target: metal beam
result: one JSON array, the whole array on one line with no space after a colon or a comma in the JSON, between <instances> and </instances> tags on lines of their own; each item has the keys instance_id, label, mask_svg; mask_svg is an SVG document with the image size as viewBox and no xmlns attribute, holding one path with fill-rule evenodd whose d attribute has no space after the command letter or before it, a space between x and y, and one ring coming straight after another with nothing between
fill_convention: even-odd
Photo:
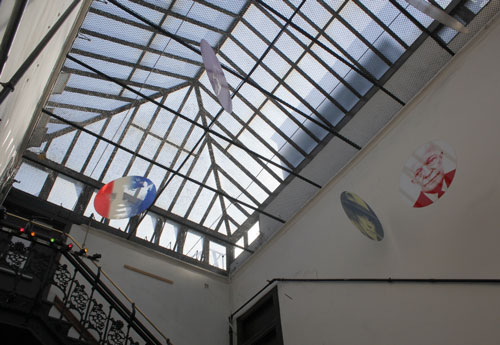
<instances>
[{"instance_id":1,"label":"metal beam","mask_svg":"<svg viewBox=\"0 0 500 345\"><path fill-rule=\"evenodd\" d=\"M68 59L79 64L93 72L100 75L105 78L142 97L170 112L211 134L245 151L249 154L258 158L285 171L294 176L299 178L312 185L320 189L321 185L311 180L296 173L292 170L284 167L270 159L265 157L241 144L231 140L217 132L212 130L206 126L199 123L170 108L146 95L138 91L137 91L123 83L83 62L68 54Z\"/></svg>"},{"instance_id":2,"label":"metal beam","mask_svg":"<svg viewBox=\"0 0 500 345\"><path fill-rule=\"evenodd\" d=\"M402 13L416 26L423 32L427 34L429 36L440 46L447 52L452 56L456 55L455 54L446 44L446 43L441 40L436 34L432 32L423 25L413 16L401 5L395 0L389 0L391 4L395 7Z\"/></svg>"},{"instance_id":3,"label":"metal beam","mask_svg":"<svg viewBox=\"0 0 500 345\"><path fill-rule=\"evenodd\" d=\"M69 177L90 187L93 189L98 190L105 184L81 173L76 172L65 166L58 164L46 159L41 159L34 153L28 151L23 154L24 159L39 166ZM217 242L223 243L253 253L252 250L236 244L219 233L215 232L184 219L160 208L154 207L151 211L156 214L188 228L193 231L201 234L212 239Z\"/></svg>"},{"instance_id":4,"label":"metal beam","mask_svg":"<svg viewBox=\"0 0 500 345\"><path fill-rule=\"evenodd\" d=\"M361 147L335 130L330 124L326 124L312 117L293 106L291 104L267 91L261 87L251 79L248 79L247 82L254 87L267 96L276 100L293 110L304 117L337 137L351 146L359 150L361 149ZM168 32L161 27L152 22L121 4L115 0L107 0L131 15L146 23L157 30L158 32L170 37L192 51L201 55L200 51L189 44L182 38L174 34ZM222 68L236 77L243 80L243 76L222 64Z\"/></svg>"},{"instance_id":5,"label":"metal beam","mask_svg":"<svg viewBox=\"0 0 500 345\"><path fill-rule=\"evenodd\" d=\"M0 93L0 103L1 105L9 93L13 91L16 85L32 64L37 58L56 33L66 20L77 5L80 0L73 0L73 1L52 27L43 38L18 69L7 83L3 84L4 88Z\"/></svg>"},{"instance_id":6,"label":"metal beam","mask_svg":"<svg viewBox=\"0 0 500 345\"><path fill-rule=\"evenodd\" d=\"M365 69L362 66L358 67L353 64L321 42L322 41L317 40L310 34L305 30L296 24L292 22L291 25L292 27L310 40L314 40L316 44L332 55L347 66L356 72L368 81L376 86L390 97L403 106L406 104L392 93L388 90L375 78ZM283 20L287 20L285 16L264 2L260 0L254 0L260 5L265 8L270 12ZM350 54L346 54L347 56Z\"/></svg>"},{"instance_id":7,"label":"metal beam","mask_svg":"<svg viewBox=\"0 0 500 345\"><path fill-rule=\"evenodd\" d=\"M286 221L280 218L260 209L259 208L242 201L225 193L207 185L205 185L198 181L190 177L180 173L164 165L154 161L140 154L121 145L117 144L110 140L94 133L90 131L85 128L80 126L57 115L45 109L42 109L42 112L65 123L70 125L93 136L126 152L136 156L162 168L178 176L196 184L211 191L215 193L223 196L234 202L245 206L271 218L277 221L282 223L286 223Z\"/></svg>"},{"instance_id":8,"label":"metal beam","mask_svg":"<svg viewBox=\"0 0 500 345\"><path fill-rule=\"evenodd\" d=\"M12 10L12 13L8 22L7 26L4 31L2 40L0 46L0 75L7 60L9 51L14 39L16 32L21 21L22 16L28 0L19 0L14 3Z\"/></svg>"}]
</instances>

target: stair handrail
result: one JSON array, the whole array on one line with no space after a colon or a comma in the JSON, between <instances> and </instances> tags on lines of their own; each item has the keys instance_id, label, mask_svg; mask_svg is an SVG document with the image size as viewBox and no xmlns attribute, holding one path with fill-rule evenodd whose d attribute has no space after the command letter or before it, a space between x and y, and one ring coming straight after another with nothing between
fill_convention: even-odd
<instances>
[{"instance_id":1,"label":"stair handrail","mask_svg":"<svg viewBox=\"0 0 500 345\"><path fill-rule=\"evenodd\" d=\"M147 328L134 316L135 312L135 304L132 304L132 310L129 310L127 306L119 299L99 277L99 274L97 274L83 261L81 257L67 251L62 251L61 253L82 276L89 282L95 282L95 288L114 308L130 325L148 345L157 344L161 344L154 336L148 328Z\"/></svg>"},{"instance_id":2,"label":"stair handrail","mask_svg":"<svg viewBox=\"0 0 500 345\"><path fill-rule=\"evenodd\" d=\"M99 265L93 260L89 260L100 270L102 275L106 277L110 283L114 286L127 301L135 306L135 310L144 317L144 318L165 340L168 345L173 345L168 337L163 334L163 333L145 313L139 306L120 288L117 283L113 281L109 275L101 268L103 267ZM71 235L60 230L39 222L11 213L6 210L5 214L23 221L28 222L35 225L57 233L61 234L72 241L79 249L84 249L82 245Z\"/></svg>"}]
</instances>

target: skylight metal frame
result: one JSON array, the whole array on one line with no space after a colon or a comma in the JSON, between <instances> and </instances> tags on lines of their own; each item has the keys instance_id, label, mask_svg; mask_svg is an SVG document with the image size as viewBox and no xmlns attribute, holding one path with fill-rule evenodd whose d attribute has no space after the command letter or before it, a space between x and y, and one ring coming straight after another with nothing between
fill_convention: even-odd
<instances>
[{"instance_id":1,"label":"skylight metal frame","mask_svg":"<svg viewBox=\"0 0 500 345\"><path fill-rule=\"evenodd\" d=\"M205 101L218 102L205 79L201 58L195 58L186 51L186 56L153 47L154 40L163 35L149 25L125 15L120 15L100 9L101 3L88 9L90 14L150 33L147 43L141 44L93 30L84 24L80 30L82 36L75 41L88 39L103 40L141 52L134 62L126 61L118 56L83 49L83 45L72 48L71 53L81 58L129 68L128 77L112 76L119 82L137 89L143 88L147 96L163 104L169 101L169 96L186 89L184 96L177 109L182 114L193 96L199 109L192 119L206 127L214 128L235 143L223 143L215 136L205 131L198 137L197 144L186 146L197 130L195 125L189 123L186 137L180 144L173 143L169 136L179 118L173 119L164 138L151 131L163 109L157 106L145 128L135 123L136 117L142 116L140 107L149 103L147 99L132 95L122 87L118 93L102 89L110 80L87 69L66 63L62 72L103 83L97 90L68 83L63 92L95 97L110 101L123 102L123 105L108 109L99 108L100 104L76 105L69 102L70 98L59 97L61 101L49 100L45 108L58 110L60 116L71 118L67 111L94 113L99 115L76 122L78 126L89 126L104 121L97 134L102 138L110 138L106 132L114 116L126 113L120 136L112 139L117 145L126 145L127 134L132 129L143 132L134 149L139 151L149 138L161 141L151 159L158 160L166 144L178 148L177 154L172 159L171 167L190 175L206 154L210 159L210 165L200 182L207 184L213 178L216 189L222 191L230 184L248 201L262 211L294 179L291 174L278 173L276 169L260 159L252 157L252 165L280 184L271 188L238 158L234 144L241 142L243 135L255 138L261 147L255 150L271 156L297 175L331 138L345 125L379 88L402 106L405 104L389 91L384 89L383 84L421 42L427 34L423 33L412 44L408 44L370 10L364 0L343 0L336 10L322 0L286 1L282 3L270 5L260 0L245 2L237 14L204 0L195 0L190 6L202 5L231 18L232 22L223 30L201 20L175 12L179 1L173 0L167 9L140 0L123 0L126 5L142 6L159 14L159 22L162 26L167 19L174 18L221 36L213 48L232 73L226 74L232 96L253 114L244 120L238 107L229 115L221 109L211 114ZM178 245L173 252L182 259L182 244L188 230L194 230L205 238L200 262L208 262L209 240L226 246L227 268L234 258L234 246L250 251L245 232L259 219L259 213L228 199L222 194L214 194L208 199L208 207L198 223L188 218L203 195L201 186L195 191L183 217L173 211L190 182L183 180L176 191L168 208L153 206L149 211L159 219L148 245L159 249L158 241L161 235L161 226L167 218L179 224ZM98 177L93 177L86 171L103 141L95 140L79 172L65 166L80 138L82 132L69 125L48 133L38 155L27 151L24 159L50 173L38 197L46 199L59 173L83 183L84 189L73 211L83 215L94 192L104 184L111 165L106 163ZM377 47L353 27L342 15L343 8L353 4L357 7L405 50L393 62ZM344 26L360 42L388 67L379 78L371 74L367 68L325 32L334 20ZM357 99L356 103L348 108L321 85L300 64L305 55L310 56L331 76ZM335 124L286 81L294 73L305 80L344 115ZM198 71L192 76L147 65L142 61L148 53L198 67ZM297 142L281 127L273 122L264 108L270 103L295 129L312 140L312 149ZM259 121L269 128L292 150L302 158L295 163L278 148L271 145L253 125L251 121ZM254 27L248 20L246 14L251 5L278 28L280 33L271 39ZM237 38L233 32L237 25L244 25L267 46L265 53L259 56ZM308 1L316 3L331 15L329 21L321 28L300 9ZM53 141L75 131L59 165L46 157ZM283 90L316 119L337 132L329 132L299 114L276 95ZM239 62L231 59L224 44L230 40L253 61L253 66L247 74ZM171 87L163 87L151 82L143 83L133 79L138 71L151 75L181 80ZM278 82L272 90L258 90L251 76L258 68L268 74ZM288 35L303 52L293 61L276 44L282 35ZM319 49L323 55L343 57L360 72L354 72L350 69L343 75L320 56ZM221 154L252 182L246 188L222 166L217 157ZM267 52L277 55L291 67L282 76L265 62ZM349 73L368 78L369 87L361 93L348 79ZM264 101L256 105L239 91L248 83L247 89L263 97ZM133 217L125 230L126 238L133 239L141 217ZM212 228L204 224L216 205L221 208L221 216ZM296 24L296 20L306 22L317 34L311 38ZM284 6L298 16L279 17L274 6ZM427 28L422 26L441 45L448 47L434 32L438 24L434 23ZM267 196L263 201L246 189L253 184ZM123 170L123 176L130 172L138 158L132 155ZM163 191L174 174L166 173L157 189ZM235 132L219 119L220 115L230 119L239 129ZM227 210L234 206L246 219L240 222ZM183 36L184 43L197 47L198 41ZM108 159L112 162L121 149L114 147ZM148 177L155 165L149 163L143 175ZM461 2L454 0L447 7L448 12ZM398 8L402 7L398 0L387 0ZM241 238L245 238L243 247L235 245ZM49 123L62 125L61 121L51 119ZM241 79L236 85L235 72ZM417 27L419 22L410 18Z\"/></svg>"}]
</instances>

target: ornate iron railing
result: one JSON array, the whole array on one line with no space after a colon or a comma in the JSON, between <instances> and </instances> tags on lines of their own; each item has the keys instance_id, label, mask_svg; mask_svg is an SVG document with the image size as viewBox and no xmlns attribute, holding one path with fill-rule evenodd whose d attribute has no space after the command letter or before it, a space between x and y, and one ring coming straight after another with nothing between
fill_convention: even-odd
<instances>
[{"instance_id":1,"label":"ornate iron railing","mask_svg":"<svg viewBox=\"0 0 500 345\"><path fill-rule=\"evenodd\" d=\"M11 301L25 301L25 308L35 310L37 306L51 304L50 308L47 312L47 317L69 325L65 330L65 336L97 345L140 345L145 344L158 345L163 344L172 345L167 337L163 343L139 320L136 305L126 296L117 296L103 281L104 275L100 265L87 265L88 260L77 251L68 250L64 240L52 240L37 235L31 237L29 230L21 234L18 229L10 229L3 225L0 234L0 272L11 276L0 285L0 303L5 307ZM12 298L22 296L23 298Z\"/></svg>"}]
</instances>

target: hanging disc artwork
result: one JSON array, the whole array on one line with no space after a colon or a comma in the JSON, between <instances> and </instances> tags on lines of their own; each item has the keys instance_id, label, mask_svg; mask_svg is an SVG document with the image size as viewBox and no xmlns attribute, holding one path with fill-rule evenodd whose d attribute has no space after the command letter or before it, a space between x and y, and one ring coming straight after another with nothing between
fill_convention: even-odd
<instances>
[{"instance_id":1,"label":"hanging disc artwork","mask_svg":"<svg viewBox=\"0 0 500 345\"><path fill-rule=\"evenodd\" d=\"M416 208L420 208L430 205L443 196L450 186L454 178L456 170L456 156L451 146L447 142L436 140L427 143L418 148L410 157L407 161L400 177L400 191L404 199Z\"/></svg>"},{"instance_id":2,"label":"hanging disc artwork","mask_svg":"<svg viewBox=\"0 0 500 345\"><path fill-rule=\"evenodd\" d=\"M153 203L156 193L156 188L152 181L144 177L138 176L127 176L115 180L108 183L101 188L94 199L94 209L102 216L109 219L119 219L132 217L146 210Z\"/></svg>"},{"instance_id":3,"label":"hanging disc artwork","mask_svg":"<svg viewBox=\"0 0 500 345\"><path fill-rule=\"evenodd\" d=\"M448 14L440 8L437 7L425 0L404 0L409 4L438 22L455 30L463 33L467 33L470 31L463 24L453 17Z\"/></svg>"},{"instance_id":4,"label":"hanging disc artwork","mask_svg":"<svg viewBox=\"0 0 500 345\"><path fill-rule=\"evenodd\" d=\"M341 203L345 213L350 220L360 232L371 240L380 241L384 238L384 233L382 225L375 213L366 202L357 195L350 192L344 191L341 195Z\"/></svg>"},{"instance_id":5,"label":"hanging disc artwork","mask_svg":"<svg viewBox=\"0 0 500 345\"><path fill-rule=\"evenodd\" d=\"M229 87L225 77L222 70L221 66L212 48L206 40L202 39L200 45L201 52L204 66L206 70L207 74L213 90L222 107L229 113L233 112L232 111L232 102L229 91Z\"/></svg>"}]
</instances>

